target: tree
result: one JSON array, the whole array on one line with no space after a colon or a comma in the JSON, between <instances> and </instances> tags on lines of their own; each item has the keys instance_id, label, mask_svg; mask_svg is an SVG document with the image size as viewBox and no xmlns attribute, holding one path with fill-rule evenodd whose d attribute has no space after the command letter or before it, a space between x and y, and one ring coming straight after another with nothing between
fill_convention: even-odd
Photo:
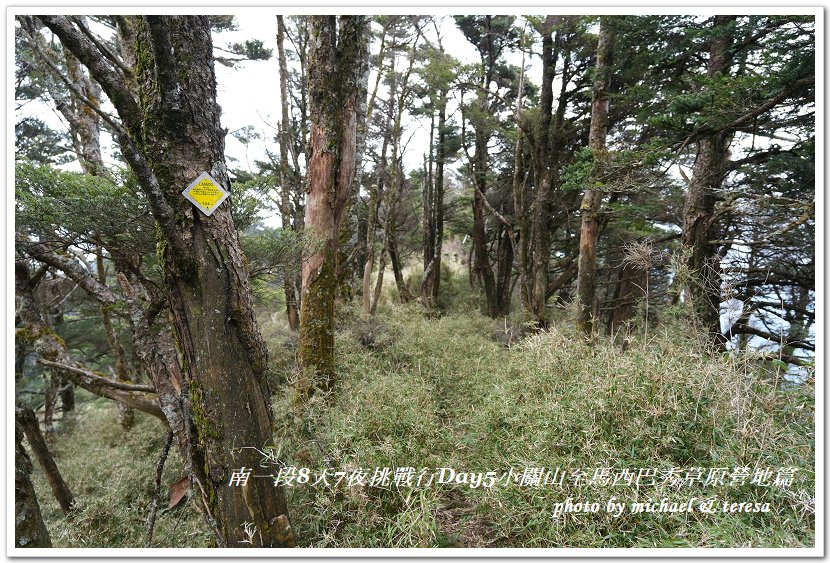
<instances>
[{"instance_id":1,"label":"tree","mask_svg":"<svg viewBox=\"0 0 830 563\"><path fill-rule=\"evenodd\" d=\"M442 249L444 237L444 214L445 166L454 158L457 151L457 137L452 121L448 120L447 111L450 90L458 75L458 61L446 52L439 33L437 47L430 45L426 52L427 62L420 71L423 83L421 97L425 100L420 112L428 112L430 117L430 141L422 199L423 203L423 273L421 285L421 300L428 309L434 308L438 295L441 277Z\"/></svg>"},{"instance_id":2,"label":"tree","mask_svg":"<svg viewBox=\"0 0 830 563\"><path fill-rule=\"evenodd\" d=\"M791 58L793 49L810 47L809 34L806 41L800 23L790 18L769 17L761 19L716 15L706 35L705 47L708 54L704 75L697 79L699 87L682 100L695 127L686 134L682 147L695 142L697 148L683 210L681 244L685 268L688 272L688 292L694 311L717 348L723 347L727 339L721 329L721 305L724 295L724 259L731 263L741 239L728 236L730 219L749 210L738 187L742 181L731 174L748 163L762 164L781 155L781 147L774 145L764 149L755 148L756 137L777 138L776 129L794 130L812 119L812 115L802 109L811 105L814 94L814 68L809 58ZM753 70L758 53L762 53L767 69L760 73ZM752 139L750 148L740 147L737 141L748 138ZM748 156L733 160L732 152L744 151ZM799 153L802 143L798 142L788 152ZM737 279L729 284L741 284ZM729 186L730 179L736 186Z\"/></svg>"},{"instance_id":3,"label":"tree","mask_svg":"<svg viewBox=\"0 0 830 563\"><path fill-rule=\"evenodd\" d=\"M609 102L608 86L610 73L611 39L608 17L601 17L598 39L596 64L594 73L593 97L589 138L589 145L594 161L594 171L591 178L593 184L585 190L580 208L582 212L578 268L577 291L578 306L577 315L577 329L589 335L594 333L594 308L596 281L596 248L599 226L598 212L602 203L602 179L607 172L607 156L606 139L608 124Z\"/></svg>"},{"instance_id":4,"label":"tree","mask_svg":"<svg viewBox=\"0 0 830 563\"><path fill-rule=\"evenodd\" d=\"M31 461L22 445L23 438L21 429L15 426L15 507L15 546L23 548L47 548L52 547L50 536L44 524L35 492L30 477L32 469Z\"/></svg>"},{"instance_id":5,"label":"tree","mask_svg":"<svg viewBox=\"0 0 830 563\"><path fill-rule=\"evenodd\" d=\"M308 88L312 121L308 149L309 155L305 225L323 244L303 263L298 360L303 372L298 382L298 400L306 400L317 389L327 391L333 387L335 375L334 348L335 299L337 288L337 265L340 225L352 187L356 167L357 120L360 86L368 69L368 18L359 16L328 16L314 16L311 20L312 43L309 58Z\"/></svg>"},{"instance_id":6,"label":"tree","mask_svg":"<svg viewBox=\"0 0 830 563\"><path fill-rule=\"evenodd\" d=\"M209 217L201 215L179 192L204 170L228 189L229 183L224 160L224 134L219 122L209 18L191 16L143 16L129 20L135 31L136 97L123 70L85 32L82 24L64 16L41 16L41 20L88 70L114 104L121 123L106 117L117 132L120 148L147 198L158 225L158 251L164 275L164 290L181 359L181 399L186 417L182 435L191 485L199 498L207 522L219 546L244 546L246 523L256 526L256 546L294 546L283 490L257 479L244 488L226 486L233 470L239 467L257 467L271 440L271 416L267 383L267 353L254 317L248 276L228 204L221 206Z\"/></svg>"},{"instance_id":7,"label":"tree","mask_svg":"<svg viewBox=\"0 0 830 563\"><path fill-rule=\"evenodd\" d=\"M289 115L288 80L287 66L284 46L285 28L283 16L277 15L277 38L280 84L281 117L280 128L280 158L279 167L280 189L280 213L284 230L291 228L291 191L292 183L290 179L292 173L289 167L288 156L291 145L291 123ZM286 301L286 310L290 328L294 330L299 329L299 319L298 306L293 277L285 276L283 282ZM292 227L296 230L296 224Z\"/></svg>"},{"instance_id":8,"label":"tree","mask_svg":"<svg viewBox=\"0 0 830 563\"><path fill-rule=\"evenodd\" d=\"M474 154L468 156L468 167L473 187L473 250L472 273L483 286L487 303L487 313L493 318L505 315L509 312L513 255L512 241L505 237L503 228L499 228L496 273L491 266L484 209L495 211L494 206L486 199L493 174L488 145L498 127L498 114L507 108L504 103L512 96L494 96L491 89L495 83L496 91L505 88L509 91L513 87L514 69L504 64L502 58L504 51L514 44L518 34L513 26L514 16L483 16L455 16L456 24L479 52L480 62L473 71L475 102L466 107L465 117L473 127Z\"/></svg>"}]
</instances>

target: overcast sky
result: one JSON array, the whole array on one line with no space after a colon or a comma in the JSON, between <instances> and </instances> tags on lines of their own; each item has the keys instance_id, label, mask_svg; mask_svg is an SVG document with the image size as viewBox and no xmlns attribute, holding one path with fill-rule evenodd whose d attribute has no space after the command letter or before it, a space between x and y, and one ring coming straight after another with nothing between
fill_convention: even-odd
<instances>
[{"instance_id":1,"label":"overcast sky","mask_svg":"<svg viewBox=\"0 0 830 563\"><path fill-rule=\"evenodd\" d=\"M247 39L259 39L274 52L274 57L267 61L249 61L232 68L217 65L218 97L223 110L222 123L230 132L252 125L264 138L250 142L248 149L238 140L229 135L227 141L227 155L239 161L228 165L254 169L254 161L266 159L265 147L276 154L278 146L274 140L280 112L278 64L276 58L276 12L263 12L237 16L239 31L214 34L214 44L223 48L229 43L243 42ZM441 16L440 27L444 49L463 63L472 63L479 60L478 52L466 39L456 26L451 16ZM428 142L428 122L418 123L410 120L405 124L404 141L413 134L404 158L405 168L410 169L421 166ZM528 59L528 78L538 84L541 78L534 75L539 65L537 61ZM512 64L521 65L521 54L515 53L507 58ZM434 41L434 31L430 25L425 31L427 37ZM370 77L370 84L374 84L374 71ZM372 50L377 52L377 38ZM450 111L457 107L451 103ZM286 49L292 48L287 41Z\"/></svg>"}]
</instances>

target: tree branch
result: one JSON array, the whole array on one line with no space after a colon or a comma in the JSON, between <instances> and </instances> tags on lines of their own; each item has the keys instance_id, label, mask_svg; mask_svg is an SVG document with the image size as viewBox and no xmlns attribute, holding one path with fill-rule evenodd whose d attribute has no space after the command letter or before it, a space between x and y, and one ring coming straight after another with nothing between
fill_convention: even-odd
<instances>
[{"instance_id":1,"label":"tree branch","mask_svg":"<svg viewBox=\"0 0 830 563\"><path fill-rule=\"evenodd\" d=\"M80 286L92 297L101 303L107 305L121 304L121 299L111 290L99 281L74 260L55 253L44 244L17 238L16 247L31 257L62 272Z\"/></svg>"},{"instance_id":2,"label":"tree branch","mask_svg":"<svg viewBox=\"0 0 830 563\"><path fill-rule=\"evenodd\" d=\"M50 368L60 370L71 381L94 394L120 402L128 406L156 417L168 423L158 403L158 397L153 388L140 385L130 385L112 380L85 369L43 359L39 359L38 363Z\"/></svg>"},{"instance_id":3,"label":"tree branch","mask_svg":"<svg viewBox=\"0 0 830 563\"><path fill-rule=\"evenodd\" d=\"M815 346L807 342L797 339L790 339L782 335L776 335L761 329L758 329L744 323L739 324L735 323L728 332L733 335L742 334L746 334L759 337L778 344L811 351L815 351Z\"/></svg>"},{"instance_id":4,"label":"tree branch","mask_svg":"<svg viewBox=\"0 0 830 563\"><path fill-rule=\"evenodd\" d=\"M90 370L59 363L43 359L36 360L39 364L66 372L70 372L83 378L87 384L95 383L121 390L128 391L155 393L155 388L152 386L126 383L99 375Z\"/></svg>"},{"instance_id":5,"label":"tree branch","mask_svg":"<svg viewBox=\"0 0 830 563\"><path fill-rule=\"evenodd\" d=\"M123 132L117 137L124 156L143 187L155 217L165 237L170 243L174 251L173 255L178 259L189 256L190 252L187 248L175 224L174 212L165 198L158 180L148 162L135 147L127 134Z\"/></svg>"},{"instance_id":6,"label":"tree branch","mask_svg":"<svg viewBox=\"0 0 830 563\"><path fill-rule=\"evenodd\" d=\"M108 47L97 39L91 32L80 17L73 16L72 19L80 29L108 60L109 60L127 76L131 76L132 72Z\"/></svg>"},{"instance_id":7,"label":"tree branch","mask_svg":"<svg viewBox=\"0 0 830 563\"><path fill-rule=\"evenodd\" d=\"M86 66L92 76L101 86L115 107L118 114L133 138L141 138L142 126L141 113L137 103L122 76L113 69L95 45L81 32L74 26L66 16L37 16L59 39L63 46L71 52L82 63Z\"/></svg>"},{"instance_id":8,"label":"tree branch","mask_svg":"<svg viewBox=\"0 0 830 563\"><path fill-rule=\"evenodd\" d=\"M70 80L65 75L43 50L40 44L39 38L36 31L26 25L26 30L32 42L32 46L35 52L42 61L47 65L54 75L66 85L82 102L96 113L108 124L118 131L123 130L122 124L117 123L112 116L102 110L94 103ZM55 99L58 108L70 124L77 126L77 119L73 113L69 111L64 101Z\"/></svg>"}]
</instances>

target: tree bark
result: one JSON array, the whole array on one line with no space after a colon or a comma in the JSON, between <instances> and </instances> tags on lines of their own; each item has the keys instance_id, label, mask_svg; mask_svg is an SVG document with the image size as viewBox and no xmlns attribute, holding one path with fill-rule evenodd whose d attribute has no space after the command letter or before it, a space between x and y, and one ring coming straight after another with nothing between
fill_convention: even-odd
<instances>
[{"instance_id":1,"label":"tree bark","mask_svg":"<svg viewBox=\"0 0 830 563\"><path fill-rule=\"evenodd\" d=\"M23 431L30 446L41 467L53 493L64 514L69 514L74 506L74 498L68 486L64 480L47 446L42 434L35 414L31 409L17 405L15 409L15 423Z\"/></svg>"},{"instance_id":2,"label":"tree bark","mask_svg":"<svg viewBox=\"0 0 830 563\"><path fill-rule=\"evenodd\" d=\"M312 120L310 140L305 227L323 242L322 247L304 262L302 270L302 297L298 359L302 372L297 384L297 399L303 402L318 389L329 390L333 387L335 375L334 347L336 279L340 222L350 194L355 173L356 137L359 85L368 63L367 29L368 18L361 16L342 16L338 25L337 16L314 16L311 21L313 38L309 59L309 75L308 82Z\"/></svg>"},{"instance_id":3,"label":"tree bark","mask_svg":"<svg viewBox=\"0 0 830 563\"><path fill-rule=\"evenodd\" d=\"M51 540L47 529L43 521L39 505L30 477L32 470L31 461L22 445L23 438L21 429L15 426L15 495L15 548L52 548Z\"/></svg>"},{"instance_id":4,"label":"tree bark","mask_svg":"<svg viewBox=\"0 0 830 563\"><path fill-rule=\"evenodd\" d=\"M611 43L612 39L607 16L601 17L597 48L597 56L594 74L593 96L589 134L589 148L593 151L594 167L590 180L592 185L585 190L581 206L581 224L577 284L577 330L591 337L595 332L595 321L593 317L596 288L596 249L600 226L599 211L603 200L602 179L607 174L608 156L606 146L609 112L609 96L608 89L610 77L611 51Z\"/></svg>"}]
</instances>

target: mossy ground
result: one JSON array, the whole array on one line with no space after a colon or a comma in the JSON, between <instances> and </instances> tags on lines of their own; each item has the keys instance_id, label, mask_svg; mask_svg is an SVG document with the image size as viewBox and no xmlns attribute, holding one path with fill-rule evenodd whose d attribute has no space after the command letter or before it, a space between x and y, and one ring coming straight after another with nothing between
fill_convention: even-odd
<instances>
[{"instance_id":1,"label":"mossy ground","mask_svg":"<svg viewBox=\"0 0 830 563\"><path fill-rule=\"evenodd\" d=\"M571 314L558 311L549 332L516 339L509 321L493 321L476 312L476 298L464 295L462 282L449 280L444 288L459 295L454 306L442 315L427 315L419 305L397 306L387 299L375 318L364 318L357 303L343 306L338 313L336 392L330 398L317 393L301 412L294 402L292 361L296 337L289 332L280 306L259 316L271 349L272 370L277 376L275 441L283 462L300 467L352 471L362 467L371 475L376 467L452 468L476 471L531 467L582 469L659 467L797 466L794 485L788 490L750 486L644 489L564 486L471 488L467 487L394 488L299 486L288 488L290 516L302 547L805 547L814 545L814 385L782 384L783 376L744 357L708 356L685 321L670 319L650 331L647 342L637 333L625 351L604 337L591 347L575 336ZM115 407L102 399L82 403L74 429L60 436L54 445L57 461L80 505L72 521L63 518L36 468L36 487L54 544L61 547L141 546L164 431L158 421L139 415L136 429L125 435L117 425ZM770 514L625 514L615 519L603 510L611 495L624 501L718 495L721 500L770 502ZM155 534L157 546L207 546L209 537L193 507L188 504L159 516ZM601 513L551 519L552 507L568 498L601 502ZM174 447L165 472L165 487L180 476L181 463Z\"/></svg>"}]
</instances>

